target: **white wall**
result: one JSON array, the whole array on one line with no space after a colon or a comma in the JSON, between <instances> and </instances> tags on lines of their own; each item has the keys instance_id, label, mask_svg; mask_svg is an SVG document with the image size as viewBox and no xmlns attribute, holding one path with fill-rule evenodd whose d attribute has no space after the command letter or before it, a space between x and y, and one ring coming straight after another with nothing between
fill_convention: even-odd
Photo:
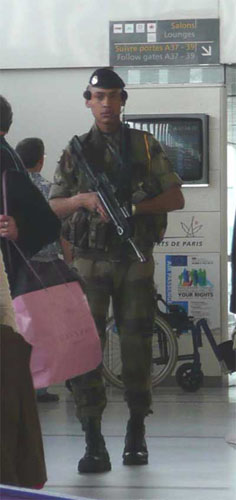
<instances>
[{"instance_id":1,"label":"white wall","mask_svg":"<svg viewBox=\"0 0 236 500\"><path fill-rule=\"evenodd\" d=\"M235 28L236 20L236 4L235 0L219 0L219 7L220 29L220 60L221 64L236 64L236 32Z\"/></svg>"},{"instance_id":2,"label":"white wall","mask_svg":"<svg viewBox=\"0 0 236 500\"><path fill-rule=\"evenodd\" d=\"M236 16L236 5L235 0L176 0L114 0L59 0L0 0L0 45L1 49L0 68L46 68L69 67L93 67L109 65L109 21L135 19L139 20L146 19L154 20L169 19L186 19L215 18L220 17L220 31L221 63L236 63L236 32L235 28Z\"/></svg>"},{"instance_id":3,"label":"white wall","mask_svg":"<svg viewBox=\"0 0 236 500\"><path fill-rule=\"evenodd\" d=\"M90 111L85 107L82 95L83 91L86 87L91 71L87 69L67 69L47 70L20 70L2 71L1 78L1 93L10 101L14 113L13 122L8 135L8 139L13 147L23 138L32 136L41 137L45 143L47 155L44 168L44 174L51 181L58 157L72 135L82 133L88 129L92 123L92 119Z\"/></svg>"}]
</instances>

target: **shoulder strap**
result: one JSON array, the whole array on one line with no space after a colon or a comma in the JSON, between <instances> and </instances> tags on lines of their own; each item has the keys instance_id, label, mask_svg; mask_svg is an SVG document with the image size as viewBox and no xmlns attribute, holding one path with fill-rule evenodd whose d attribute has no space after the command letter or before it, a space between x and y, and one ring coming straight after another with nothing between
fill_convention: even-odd
<instances>
[{"instance_id":1,"label":"shoulder strap","mask_svg":"<svg viewBox=\"0 0 236 500\"><path fill-rule=\"evenodd\" d=\"M148 170L150 174L151 168L151 157L149 144L148 139L148 137L146 133L144 133L144 141L147 155L148 163Z\"/></svg>"},{"instance_id":2,"label":"shoulder strap","mask_svg":"<svg viewBox=\"0 0 236 500\"><path fill-rule=\"evenodd\" d=\"M81 143L85 143L88 138L89 134L90 136L90 131L88 132L83 134L79 136L80 141ZM73 137L75 137L74 135Z\"/></svg>"},{"instance_id":3,"label":"shoulder strap","mask_svg":"<svg viewBox=\"0 0 236 500\"><path fill-rule=\"evenodd\" d=\"M122 124L121 139L121 156L125 167L130 168L131 162L131 138L130 129L128 125L124 124Z\"/></svg>"}]
</instances>

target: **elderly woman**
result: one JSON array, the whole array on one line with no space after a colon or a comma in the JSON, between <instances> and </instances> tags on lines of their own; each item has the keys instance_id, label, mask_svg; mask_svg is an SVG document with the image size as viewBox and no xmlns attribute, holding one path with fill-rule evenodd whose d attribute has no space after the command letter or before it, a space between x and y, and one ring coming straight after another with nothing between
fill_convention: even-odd
<instances>
[{"instance_id":1,"label":"elderly woman","mask_svg":"<svg viewBox=\"0 0 236 500\"><path fill-rule=\"evenodd\" d=\"M31 348L18 333L13 310L8 281L3 262L2 253L0 249L0 332L1 354L1 446L0 469L0 482L5 484L33 488L41 488L46 480L46 472L40 426L37 411L35 396L29 366Z\"/></svg>"},{"instance_id":2,"label":"elderly woman","mask_svg":"<svg viewBox=\"0 0 236 500\"><path fill-rule=\"evenodd\" d=\"M40 426L38 418L34 391L29 366L31 348L17 332L11 301L11 296L16 295L16 287L21 288L25 270L25 264L14 243L24 252L25 256L29 258L37 252L45 245L57 239L60 233L60 222L53 212L40 192L33 184L19 157L6 140L5 136L11 126L13 113L10 104L4 97L0 95L0 236L1 254L0 285L0 301L1 379L1 458L0 463L1 483L34 488L42 487L46 480L46 474Z\"/></svg>"}]
</instances>

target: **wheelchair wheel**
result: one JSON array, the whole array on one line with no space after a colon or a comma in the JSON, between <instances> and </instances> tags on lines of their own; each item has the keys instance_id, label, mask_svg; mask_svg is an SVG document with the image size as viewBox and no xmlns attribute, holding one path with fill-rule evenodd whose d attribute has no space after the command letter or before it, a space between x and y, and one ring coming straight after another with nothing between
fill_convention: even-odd
<instances>
[{"instance_id":1,"label":"wheelchair wheel","mask_svg":"<svg viewBox=\"0 0 236 500\"><path fill-rule=\"evenodd\" d=\"M160 317L156 316L154 323L153 342L152 346L153 350L152 365L152 387L156 387L161 382L171 373L177 361L178 351L178 347L176 337L172 329L168 323ZM103 371L105 379L114 386L121 389L123 388L122 375L119 335L115 323L114 318L109 318L106 329L107 337L103 358Z\"/></svg>"},{"instance_id":2,"label":"wheelchair wheel","mask_svg":"<svg viewBox=\"0 0 236 500\"><path fill-rule=\"evenodd\" d=\"M193 363L184 363L177 369L176 374L176 380L178 384L182 387L184 391L189 392L194 392L198 390L203 384L203 381L204 377L203 372L199 369L194 368L194 367Z\"/></svg>"}]
</instances>

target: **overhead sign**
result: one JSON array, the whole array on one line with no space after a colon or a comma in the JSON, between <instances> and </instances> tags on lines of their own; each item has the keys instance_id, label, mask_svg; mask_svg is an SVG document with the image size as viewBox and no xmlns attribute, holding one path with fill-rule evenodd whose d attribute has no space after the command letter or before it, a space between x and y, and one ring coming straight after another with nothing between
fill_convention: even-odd
<instances>
[{"instance_id":1,"label":"overhead sign","mask_svg":"<svg viewBox=\"0 0 236 500\"><path fill-rule=\"evenodd\" d=\"M184 20L122 21L114 21L110 22L110 66L135 66L158 65L200 65L219 64L219 19L195 19L191 20L185 19Z\"/></svg>"}]
</instances>

